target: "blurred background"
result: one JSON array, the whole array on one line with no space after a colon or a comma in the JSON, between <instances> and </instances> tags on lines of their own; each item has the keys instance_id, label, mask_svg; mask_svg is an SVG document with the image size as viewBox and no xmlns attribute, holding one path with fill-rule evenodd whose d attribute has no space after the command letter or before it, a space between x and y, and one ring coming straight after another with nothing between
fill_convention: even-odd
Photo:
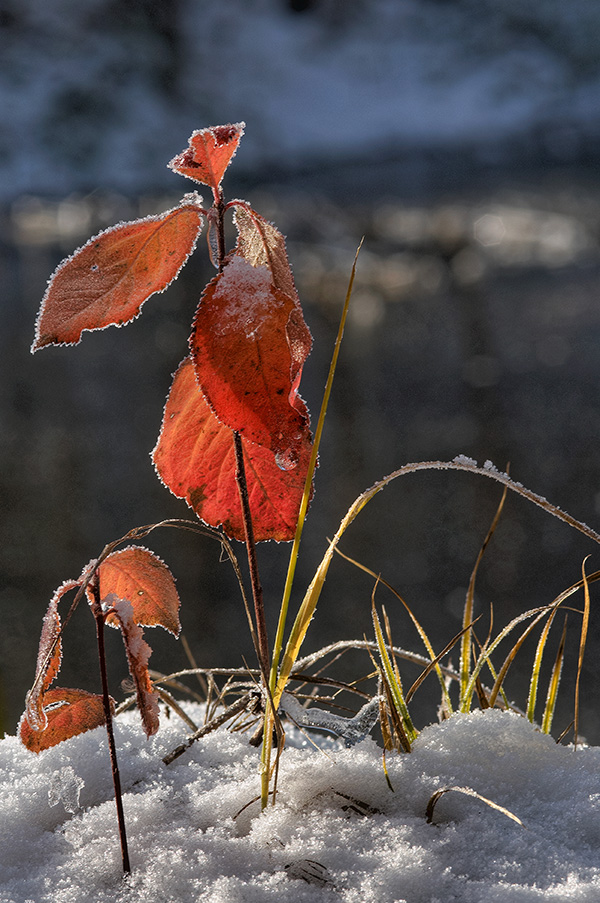
<instances>
[{"instance_id":1,"label":"blurred background","mask_svg":"<svg viewBox=\"0 0 600 903\"><path fill-rule=\"evenodd\" d=\"M13 733L34 673L42 615L55 588L132 527L189 512L160 485L150 463L172 374L185 354L189 323L211 270L203 240L173 287L148 301L141 318L126 328L85 335L80 346L29 353L37 311L49 276L62 258L107 225L166 209L194 186L165 168L195 128L245 120L246 134L224 184L227 197L243 196L287 235L290 260L316 346L304 370L302 392L316 418L355 249L364 234L352 307L322 445L315 500L306 527L293 602L295 608L342 516L360 492L407 461L469 457L493 463L590 526L600 526L600 309L597 286L600 269L600 7L585 0L503 0L211 0L0 0L0 616L0 729ZM432 472L404 477L379 494L349 530L340 548L392 583L419 617L439 650L458 631L470 573L501 494L499 485L469 474ZM480 570L475 598L484 640L492 605L496 630L520 612L548 602L579 578L585 555L589 573L600 568L600 549L570 528L512 494ZM185 635L199 664L208 668L254 662L236 582L214 543L167 529L148 539L177 577ZM338 639L373 637L369 610L373 580L338 557L334 562L305 647L307 652ZM67 631L62 685L98 688L93 621L83 605ZM591 632L583 676L581 728L590 741L600 743L597 707L600 625L592 586ZM269 544L258 550L273 631L289 548ZM580 615L572 613L556 733L570 724ZM188 665L180 643L148 630L153 667L167 671ZM421 652L418 639L398 600L380 588L397 644ZM525 704L532 647L517 660L507 684L517 704ZM415 700L418 724L436 718L426 684ZM111 636L113 690L126 672L117 636ZM558 619L543 680L557 649L562 619ZM365 657L344 675L355 677L371 668Z\"/></svg>"}]
</instances>

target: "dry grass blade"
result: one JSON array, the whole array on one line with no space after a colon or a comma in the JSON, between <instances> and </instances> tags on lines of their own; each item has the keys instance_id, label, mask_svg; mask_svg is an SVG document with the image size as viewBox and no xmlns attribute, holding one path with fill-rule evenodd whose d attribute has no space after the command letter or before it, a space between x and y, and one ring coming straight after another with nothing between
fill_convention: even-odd
<instances>
[{"instance_id":1,"label":"dry grass blade","mask_svg":"<svg viewBox=\"0 0 600 903\"><path fill-rule=\"evenodd\" d=\"M450 792L457 792L477 799L484 803L491 808L502 813L504 815L514 821L525 829L523 822L511 811L478 793L471 788L459 786L451 786L437 791L433 794L428 803L426 811L426 817L427 823L432 823L433 815L436 804L443 795Z\"/></svg>"},{"instance_id":2,"label":"dry grass blade","mask_svg":"<svg viewBox=\"0 0 600 903\"><path fill-rule=\"evenodd\" d=\"M451 640L437 656L430 662L410 688L406 695L406 703L408 704L417 690L430 673L439 666L440 661L448 654L455 645L463 636L465 632L471 629L473 625L478 619L473 624L469 624L458 633Z\"/></svg>"},{"instance_id":3,"label":"dry grass blade","mask_svg":"<svg viewBox=\"0 0 600 903\"><path fill-rule=\"evenodd\" d=\"M439 665L440 656L436 656L431 643L425 631L407 603L397 590L389 583L379 575L366 566L348 556L336 548L336 552L347 561L374 578L388 589L403 605L416 629L424 645L435 668L442 690L444 706L450 715L453 711L451 702L442 670Z\"/></svg>"},{"instance_id":4,"label":"dry grass blade","mask_svg":"<svg viewBox=\"0 0 600 903\"><path fill-rule=\"evenodd\" d=\"M461 645L460 665L459 669L461 674L461 687L460 692L462 696L469 681L471 666L471 648L472 640L469 626L473 620L475 582L480 564L487 547L498 525L507 495L508 487L504 486L503 492L491 525L480 549L472 571L467 591L463 616L463 622L464 634Z\"/></svg>"},{"instance_id":5,"label":"dry grass blade","mask_svg":"<svg viewBox=\"0 0 600 903\"><path fill-rule=\"evenodd\" d=\"M163 757L163 761L166 765L170 764L192 746L195 741L217 729L226 723L246 708L251 701L251 693L246 694L230 706L223 712L192 734L179 746Z\"/></svg>"},{"instance_id":6,"label":"dry grass blade","mask_svg":"<svg viewBox=\"0 0 600 903\"><path fill-rule=\"evenodd\" d=\"M585 564L587 558L582 562L582 579L584 591L584 610L581 629L579 651L576 678L574 710L574 746L577 747L578 739L579 715L580 681L582 667L589 624L590 600L588 579L585 572Z\"/></svg>"},{"instance_id":7,"label":"dry grass blade","mask_svg":"<svg viewBox=\"0 0 600 903\"><path fill-rule=\"evenodd\" d=\"M567 617L566 615L560 642L549 683L547 693L545 707L542 719L542 732L549 734L551 729L554 713L564 657L564 652L566 641Z\"/></svg>"}]
</instances>

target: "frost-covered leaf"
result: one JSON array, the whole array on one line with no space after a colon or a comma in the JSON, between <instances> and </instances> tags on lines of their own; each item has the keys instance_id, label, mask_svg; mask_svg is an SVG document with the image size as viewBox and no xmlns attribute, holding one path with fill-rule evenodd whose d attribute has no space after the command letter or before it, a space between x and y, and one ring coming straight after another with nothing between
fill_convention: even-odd
<instances>
[{"instance_id":1,"label":"frost-covered leaf","mask_svg":"<svg viewBox=\"0 0 600 903\"><path fill-rule=\"evenodd\" d=\"M160 215L117 225L100 233L60 264L51 278L40 309L32 352L50 344L77 344L84 330L102 329L110 325L123 325L137 316L143 303L153 294L164 290L176 277L192 251L203 226L204 212L201 207L201 199L196 195L189 195L176 207Z\"/></svg>"},{"instance_id":2,"label":"frost-covered leaf","mask_svg":"<svg viewBox=\"0 0 600 903\"><path fill-rule=\"evenodd\" d=\"M238 123L206 128L194 131L189 139L188 148L171 160L168 166L174 171L180 174L212 188L215 195L218 193L223 176L233 156L244 133L245 123Z\"/></svg>"},{"instance_id":3,"label":"frost-covered leaf","mask_svg":"<svg viewBox=\"0 0 600 903\"><path fill-rule=\"evenodd\" d=\"M35 730L28 720L26 714L22 717L19 727L19 736L24 745L33 752L38 753L86 731L93 729L105 723L105 719L102 696L89 693L80 689L54 688L46 691L43 697L43 702L46 725L42 730Z\"/></svg>"},{"instance_id":4,"label":"frost-covered leaf","mask_svg":"<svg viewBox=\"0 0 600 903\"><path fill-rule=\"evenodd\" d=\"M239 496L235 478L235 458L232 432L214 417L197 384L191 359L186 357L176 373L165 409L160 437L153 453L153 460L160 478L175 496L183 498L203 521L215 527L221 527L229 537L244 540L244 532ZM256 541L269 540L287 541L293 539L312 447L312 439L306 427L297 467L285 472L277 466L273 453L268 449L242 440L250 504Z\"/></svg>"},{"instance_id":5,"label":"frost-covered leaf","mask_svg":"<svg viewBox=\"0 0 600 903\"><path fill-rule=\"evenodd\" d=\"M159 719L158 696L152 686L148 669L148 662L152 650L143 638L143 630L134 620L133 607L129 600L118 598L113 592L103 599L103 607L107 620L116 621L121 629L128 662L129 669L136 691L137 702L145 733L149 737L158 731Z\"/></svg>"},{"instance_id":6,"label":"frost-covered leaf","mask_svg":"<svg viewBox=\"0 0 600 903\"><path fill-rule=\"evenodd\" d=\"M58 611L58 604L63 595L79 585L74 581L66 581L56 591L50 602L43 621L36 666L36 675L33 687L27 695L25 716L32 727L36 730L40 730L44 728L47 722L43 707L43 698L44 694L59 672L61 663L61 642L60 637L61 623Z\"/></svg>"},{"instance_id":7,"label":"frost-covered leaf","mask_svg":"<svg viewBox=\"0 0 600 903\"><path fill-rule=\"evenodd\" d=\"M197 380L212 410L220 421L250 441L271 449L281 467L288 469L296 465L309 417L306 406L297 394L298 364L294 357L288 329L296 330L297 311L293 298L276 288L268 266L253 266L244 257L234 254L221 272L206 287L196 313L190 342Z\"/></svg>"},{"instance_id":8,"label":"frost-covered leaf","mask_svg":"<svg viewBox=\"0 0 600 903\"><path fill-rule=\"evenodd\" d=\"M145 626L161 626L177 636L181 630L178 614L180 603L173 576L164 562L150 550L140 546L130 546L107 555L98 570L101 600L111 593L122 599L128 599L132 605L134 619L137 624ZM106 622L111 624L111 619L107 617Z\"/></svg>"}]
</instances>

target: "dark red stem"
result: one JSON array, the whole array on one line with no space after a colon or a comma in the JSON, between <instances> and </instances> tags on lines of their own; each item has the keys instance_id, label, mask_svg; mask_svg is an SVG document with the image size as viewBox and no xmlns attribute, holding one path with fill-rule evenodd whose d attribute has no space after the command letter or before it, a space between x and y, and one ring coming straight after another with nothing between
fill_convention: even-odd
<instances>
[{"instance_id":1,"label":"dark red stem","mask_svg":"<svg viewBox=\"0 0 600 903\"><path fill-rule=\"evenodd\" d=\"M235 430L233 434L236 463L236 478L241 506L247 555L253 596L258 646L257 653L265 681L268 681L270 658L262 589L259 575L252 519L250 508L242 443L240 434ZM224 213L226 208L221 191L215 193L214 209L216 214L217 254L218 270L222 272L225 256Z\"/></svg>"},{"instance_id":2,"label":"dark red stem","mask_svg":"<svg viewBox=\"0 0 600 903\"><path fill-rule=\"evenodd\" d=\"M252 521L249 500L241 436L237 431L233 432L236 463L236 481L240 498L244 528L245 541L249 566L255 613L259 660L265 680L268 680L270 664L270 658L262 589L259 575Z\"/></svg>"},{"instance_id":3,"label":"dark red stem","mask_svg":"<svg viewBox=\"0 0 600 903\"><path fill-rule=\"evenodd\" d=\"M131 873L122 799L122 794L113 727L111 704L108 685L104 638L104 616L101 605L98 579L96 575L91 582L94 601L91 607L95 619L102 689L103 702L105 721L111 765L119 831L123 871L126 875Z\"/></svg>"}]
</instances>

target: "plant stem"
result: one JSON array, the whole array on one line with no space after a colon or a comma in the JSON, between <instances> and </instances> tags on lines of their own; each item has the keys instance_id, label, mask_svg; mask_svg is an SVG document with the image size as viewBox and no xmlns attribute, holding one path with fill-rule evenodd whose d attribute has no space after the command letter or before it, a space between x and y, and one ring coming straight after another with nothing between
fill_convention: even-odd
<instances>
[{"instance_id":1,"label":"plant stem","mask_svg":"<svg viewBox=\"0 0 600 903\"><path fill-rule=\"evenodd\" d=\"M252 519L250 508L242 443L240 433L233 430L233 435L236 465L236 480L240 499L244 529L244 534L249 567L254 606L258 647L256 651L266 688L268 684L270 658L262 589L259 575ZM221 190L214 193L214 204L217 244L217 263L219 272L222 272L225 254L224 219L225 206Z\"/></svg>"},{"instance_id":2,"label":"plant stem","mask_svg":"<svg viewBox=\"0 0 600 903\"><path fill-rule=\"evenodd\" d=\"M123 872L126 876L131 873L123 808L121 788L112 718L111 702L108 687L104 638L104 618L100 598L100 594L97 575L92 582L93 599L92 612L95 618L104 710L115 797L122 859Z\"/></svg>"},{"instance_id":3,"label":"plant stem","mask_svg":"<svg viewBox=\"0 0 600 903\"><path fill-rule=\"evenodd\" d=\"M261 669L266 683L268 679L270 658L262 589L259 575L252 520L249 501L241 435L235 430L233 436L236 461L236 481L239 492L250 575L253 596L258 644L257 652Z\"/></svg>"}]
</instances>

